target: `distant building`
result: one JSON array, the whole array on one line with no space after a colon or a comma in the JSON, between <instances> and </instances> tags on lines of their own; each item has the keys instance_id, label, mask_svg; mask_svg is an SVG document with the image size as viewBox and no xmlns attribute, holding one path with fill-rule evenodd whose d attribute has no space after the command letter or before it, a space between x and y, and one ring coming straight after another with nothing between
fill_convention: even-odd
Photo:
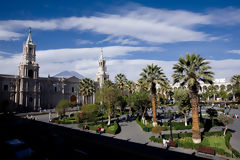
<instances>
[{"instance_id":1,"label":"distant building","mask_svg":"<svg viewBox=\"0 0 240 160\"><path fill-rule=\"evenodd\" d=\"M103 51L101 51L101 55L98 61L98 71L96 75L96 80L99 84L99 87L102 87L104 83L105 80L109 79L109 74L108 76L106 65L106 61L103 56Z\"/></svg>"},{"instance_id":2,"label":"distant building","mask_svg":"<svg viewBox=\"0 0 240 160\"><path fill-rule=\"evenodd\" d=\"M225 78L222 78L218 79L214 79L213 84L216 88L218 91L222 88L229 90L232 86L233 85L229 82L227 82ZM200 86L201 86L199 90L199 92L200 94L206 92L207 89L210 84L206 84L202 82L200 82ZM176 89L180 88L180 84L179 83L172 85L173 90L174 89ZM233 95L232 99L235 101L235 95ZM215 99L215 96L214 97L215 100L220 100L218 99L220 98L216 99L218 98Z\"/></svg>"},{"instance_id":3,"label":"distant building","mask_svg":"<svg viewBox=\"0 0 240 160\"><path fill-rule=\"evenodd\" d=\"M79 83L80 79L74 76L69 78L59 77L39 77L39 66L36 60L36 45L33 41L31 35L31 31L30 29L27 41L23 45L23 52L22 59L18 67L19 75L0 75L0 111L6 110L6 107L10 108L14 110L25 111L36 111L41 109L50 108L54 108L58 102L62 99L67 99L73 104L83 104L85 97L79 93ZM95 82L96 89L103 84L105 79L109 77L106 71L106 62L103 57L102 53L99 60L99 64L97 76L97 82ZM94 95L88 98L88 102L93 104L95 99Z\"/></svg>"}]
</instances>

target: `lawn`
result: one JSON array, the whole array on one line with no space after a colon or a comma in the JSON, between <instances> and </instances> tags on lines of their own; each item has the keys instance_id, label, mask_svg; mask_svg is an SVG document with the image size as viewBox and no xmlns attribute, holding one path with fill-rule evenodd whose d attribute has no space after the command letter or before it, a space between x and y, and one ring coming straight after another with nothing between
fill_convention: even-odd
<instances>
[{"instance_id":1,"label":"lawn","mask_svg":"<svg viewBox=\"0 0 240 160\"><path fill-rule=\"evenodd\" d=\"M218 137L212 136L214 137L206 137L204 138L202 144L204 144L202 145L207 144L207 146L214 148L217 148L222 149L226 151L227 151L227 148L225 144L225 140L224 137Z\"/></svg>"}]
</instances>

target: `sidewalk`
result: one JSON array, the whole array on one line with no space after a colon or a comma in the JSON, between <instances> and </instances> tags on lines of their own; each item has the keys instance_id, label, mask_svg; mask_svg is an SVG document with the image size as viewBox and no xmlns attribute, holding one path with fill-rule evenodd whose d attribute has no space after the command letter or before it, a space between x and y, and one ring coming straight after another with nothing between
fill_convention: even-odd
<instances>
[{"instance_id":1,"label":"sidewalk","mask_svg":"<svg viewBox=\"0 0 240 160\"><path fill-rule=\"evenodd\" d=\"M230 124L229 126L229 130L230 128L233 132L232 133L232 137L230 141L230 143L232 147L240 152L240 119L238 118L239 119L234 119L234 120L233 124ZM240 109L231 109L230 114L231 116L234 113L240 115Z\"/></svg>"}]
</instances>

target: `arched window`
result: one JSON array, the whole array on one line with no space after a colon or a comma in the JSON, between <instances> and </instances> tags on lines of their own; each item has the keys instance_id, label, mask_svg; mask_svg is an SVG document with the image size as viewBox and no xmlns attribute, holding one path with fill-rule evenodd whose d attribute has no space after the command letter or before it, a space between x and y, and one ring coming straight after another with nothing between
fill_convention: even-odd
<instances>
[{"instance_id":1,"label":"arched window","mask_svg":"<svg viewBox=\"0 0 240 160\"><path fill-rule=\"evenodd\" d=\"M33 70L28 70L28 76L29 78L33 78Z\"/></svg>"}]
</instances>

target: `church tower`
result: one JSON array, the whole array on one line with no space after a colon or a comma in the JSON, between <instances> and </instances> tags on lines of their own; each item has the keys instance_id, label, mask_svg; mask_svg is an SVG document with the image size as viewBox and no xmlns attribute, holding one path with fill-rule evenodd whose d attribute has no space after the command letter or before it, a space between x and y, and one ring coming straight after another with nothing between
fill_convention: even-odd
<instances>
[{"instance_id":1,"label":"church tower","mask_svg":"<svg viewBox=\"0 0 240 160\"><path fill-rule=\"evenodd\" d=\"M100 89L103 85L105 80L109 79L109 76L107 72L106 64L106 60L104 58L103 54L103 50L101 50L101 55L98 61L98 71L96 75L96 81L98 82Z\"/></svg>"},{"instance_id":2,"label":"church tower","mask_svg":"<svg viewBox=\"0 0 240 160\"><path fill-rule=\"evenodd\" d=\"M23 51L22 60L19 65L18 67L19 71L19 104L23 107L27 107L28 110L37 110L40 106L40 83L38 82L39 72L39 66L36 62L36 46L33 42L31 35L31 29L30 27L27 40L23 45Z\"/></svg>"}]
</instances>

